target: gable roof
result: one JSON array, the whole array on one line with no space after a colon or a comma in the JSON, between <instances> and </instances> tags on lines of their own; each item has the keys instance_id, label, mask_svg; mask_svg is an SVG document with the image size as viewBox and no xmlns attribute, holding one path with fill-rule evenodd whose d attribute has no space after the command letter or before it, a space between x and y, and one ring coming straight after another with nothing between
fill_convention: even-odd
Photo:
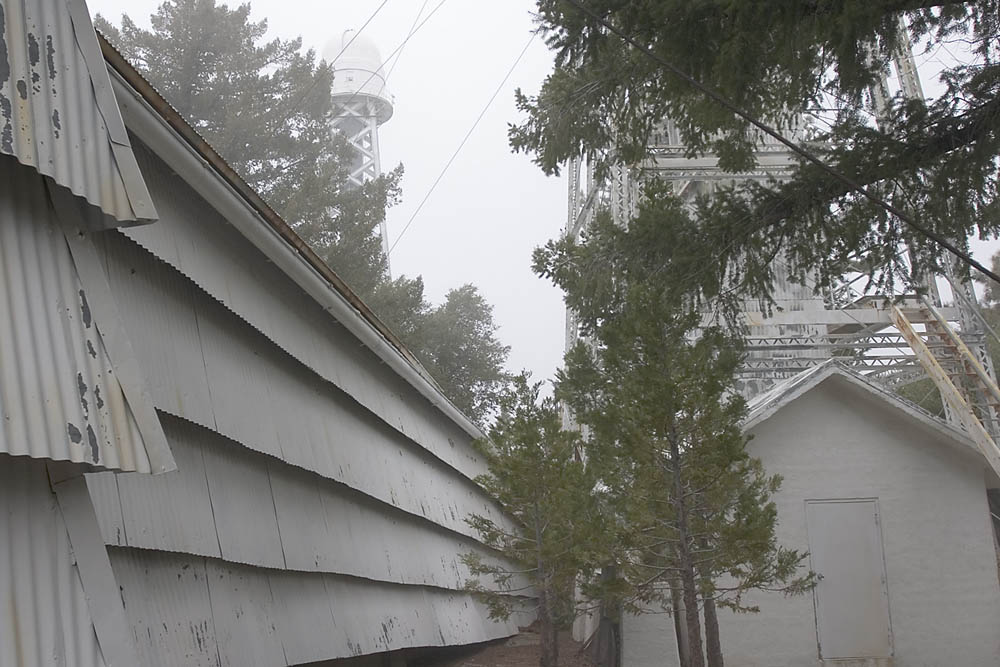
<instances>
[{"instance_id":1,"label":"gable roof","mask_svg":"<svg viewBox=\"0 0 1000 667\"><path fill-rule=\"evenodd\" d=\"M777 384L769 390L751 399L748 404L748 413L743 425L744 431L750 430L767 420L786 407L796 399L832 379L870 399L878 400L883 407L891 409L920 426L939 435L948 443L961 449L967 449L982 457L977 445L964 431L925 411L917 405L878 385L862 374L834 359L830 359Z\"/></svg>"}]
</instances>

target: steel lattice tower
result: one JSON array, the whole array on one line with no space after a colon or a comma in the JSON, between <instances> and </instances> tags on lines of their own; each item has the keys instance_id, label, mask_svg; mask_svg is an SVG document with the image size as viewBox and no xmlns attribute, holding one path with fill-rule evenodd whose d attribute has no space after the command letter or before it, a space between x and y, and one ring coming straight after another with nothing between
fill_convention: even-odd
<instances>
[{"instance_id":1,"label":"steel lattice tower","mask_svg":"<svg viewBox=\"0 0 1000 667\"><path fill-rule=\"evenodd\" d=\"M370 40L352 30L347 30L327 44L323 53L323 58L332 64L334 73L332 92L334 107L333 131L339 132L346 138L353 150L349 180L358 187L381 176L378 128L392 117L393 111L393 99L387 88L379 51ZM383 251L388 259L388 236L384 218L380 230Z\"/></svg>"},{"instance_id":2,"label":"steel lattice tower","mask_svg":"<svg viewBox=\"0 0 1000 667\"><path fill-rule=\"evenodd\" d=\"M834 289L818 294L811 285L789 280L791 273L780 258L776 260L775 311L765 315L753 304L747 304L744 316L749 327L748 357L739 377L741 389L748 397L833 356L888 386L902 385L929 375L941 391L947 417L967 431L980 433L989 448L1000 436L1000 392L985 343L984 323L969 279L955 262L948 262L942 279L948 283L955 298L951 306L942 305L934 276L927 279L924 293L876 295L857 290L850 277ZM717 187L747 180L783 180L797 164L791 152L780 143L766 137L757 150L757 168L737 176L720 171L713 155L690 158L673 123L666 119L651 139L647 159L635 166L615 165L606 179L598 180L587 164L577 159L568 166L569 195L566 234L576 239L599 209L609 209L617 223L624 224L635 214L641 181L652 176L672 184L676 194L686 200L712 193ZM896 69L899 93L910 98L924 98L910 47L904 40L883 58ZM871 89L872 112L878 119L884 112L889 100L888 69L882 81ZM567 311L566 340L567 350L578 339L574 313ZM572 416L565 413L566 425L572 424ZM800 140L793 129L791 139Z\"/></svg>"}]
</instances>

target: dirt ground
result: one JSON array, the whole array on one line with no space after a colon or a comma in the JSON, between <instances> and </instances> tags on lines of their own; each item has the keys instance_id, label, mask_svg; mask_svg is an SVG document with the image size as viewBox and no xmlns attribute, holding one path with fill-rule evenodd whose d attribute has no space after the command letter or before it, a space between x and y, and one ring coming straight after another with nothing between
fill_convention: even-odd
<instances>
[{"instance_id":1,"label":"dirt ground","mask_svg":"<svg viewBox=\"0 0 1000 667\"><path fill-rule=\"evenodd\" d=\"M535 667L539 666L540 647L538 634L529 631L525 631L520 634L501 642L488 645L468 654L440 663L440 667ZM593 667L593 664L583 652L581 645L573 640L568 632L560 634L559 647L559 667Z\"/></svg>"}]
</instances>

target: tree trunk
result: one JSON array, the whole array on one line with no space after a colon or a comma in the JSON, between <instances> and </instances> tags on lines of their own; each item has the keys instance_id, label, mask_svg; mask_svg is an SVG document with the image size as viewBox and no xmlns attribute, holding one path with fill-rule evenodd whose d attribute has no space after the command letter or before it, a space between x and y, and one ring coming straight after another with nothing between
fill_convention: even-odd
<instances>
[{"instance_id":1,"label":"tree trunk","mask_svg":"<svg viewBox=\"0 0 1000 667\"><path fill-rule=\"evenodd\" d=\"M704 592L712 590L708 566L703 565L701 570L703 587L703 611L705 623L705 632L707 663L708 667L724 667L724 660L721 646L719 628L717 607L714 597ZM700 541L700 546L707 552L710 544L703 537Z\"/></svg>"},{"instance_id":2,"label":"tree trunk","mask_svg":"<svg viewBox=\"0 0 1000 667\"><path fill-rule=\"evenodd\" d=\"M690 649L688 643L686 620L684 614L685 606L683 602L682 586L677 578L675 577L670 580L672 613L678 650L679 667L690 667Z\"/></svg>"},{"instance_id":3,"label":"tree trunk","mask_svg":"<svg viewBox=\"0 0 1000 667\"><path fill-rule=\"evenodd\" d=\"M698 594L694 561L691 551L691 540L688 519L689 510L685 502L680 460L680 448L676 436L669 437L673 482L673 502L676 513L679 545L677 554L680 568L680 576L683 587L683 597L688 638L690 667L705 667L704 654L698 607Z\"/></svg>"},{"instance_id":4,"label":"tree trunk","mask_svg":"<svg viewBox=\"0 0 1000 667\"><path fill-rule=\"evenodd\" d=\"M705 621L705 632L707 656L707 667L724 667L724 662L719 635L719 628L717 612L717 608L714 599L710 596L706 596L703 601L703 606Z\"/></svg>"},{"instance_id":5,"label":"tree trunk","mask_svg":"<svg viewBox=\"0 0 1000 667\"><path fill-rule=\"evenodd\" d=\"M539 606L538 610L540 649L540 667L557 667L557 644L553 641L555 632L549 600L543 584L539 593Z\"/></svg>"},{"instance_id":6,"label":"tree trunk","mask_svg":"<svg viewBox=\"0 0 1000 667\"><path fill-rule=\"evenodd\" d=\"M541 528L542 520L537 500L536 499L534 520L536 553L537 578L539 591L538 604L538 617L540 628L540 667L557 667L558 653L558 646L555 640L557 631L553 619L552 601L549 596L551 583L543 557L541 548L542 540Z\"/></svg>"},{"instance_id":7,"label":"tree trunk","mask_svg":"<svg viewBox=\"0 0 1000 667\"><path fill-rule=\"evenodd\" d=\"M550 654L549 652L552 667L557 667L559 654L558 635L559 630L556 624L550 621L549 625L550 631L549 643L550 647Z\"/></svg>"},{"instance_id":8,"label":"tree trunk","mask_svg":"<svg viewBox=\"0 0 1000 667\"><path fill-rule=\"evenodd\" d=\"M685 608L685 616L689 649L689 667L705 667L704 654L700 623L700 618L698 610L698 598L694 573L694 569L692 565L689 550L685 549L687 554L682 556L682 568L683 596Z\"/></svg>"}]
</instances>

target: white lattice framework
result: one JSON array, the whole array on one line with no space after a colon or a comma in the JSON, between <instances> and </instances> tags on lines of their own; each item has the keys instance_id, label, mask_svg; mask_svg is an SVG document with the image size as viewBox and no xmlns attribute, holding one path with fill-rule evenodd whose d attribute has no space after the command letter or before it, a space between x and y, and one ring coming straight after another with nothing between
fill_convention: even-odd
<instances>
[{"instance_id":1,"label":"white lattice framework","mask_svg":"<svg viewBox=\"0 0 1000 667\"><path fill-rule=\"evenodd\" d=\"M336 107L336 113L331 126L345 137L352 149L351 169L348 180L355 186L361 186L376 179L382 173L381 168L378 131L380 123L379 108L383 103L379 100L356 94L352 100L348 95ZM380 232L384 252L388 255L388 240L386 223L384 219L380 224ZM341 101L335 98L335 104Z\"/></svg>"},{"instance_id":2,"label":"white lattice framework","mask_svg":"<svg viewBox=\"0 0 1000 667\"><path fill-rule=\"evenodd\" d=\"M381 56L375 44L364 35L352 30L346 30L326 45L323 56L333 67L333 80L331 88L334 113L330 128L345 137L352 150L349 177L350 184L359 187L376 179L382 174L378 131L380 126L392 117L394 109L393 98L388 89ZM380 223L381 244L387 259L389 249L387 228L384 218Z\"/></svg>"}]
</instances>

